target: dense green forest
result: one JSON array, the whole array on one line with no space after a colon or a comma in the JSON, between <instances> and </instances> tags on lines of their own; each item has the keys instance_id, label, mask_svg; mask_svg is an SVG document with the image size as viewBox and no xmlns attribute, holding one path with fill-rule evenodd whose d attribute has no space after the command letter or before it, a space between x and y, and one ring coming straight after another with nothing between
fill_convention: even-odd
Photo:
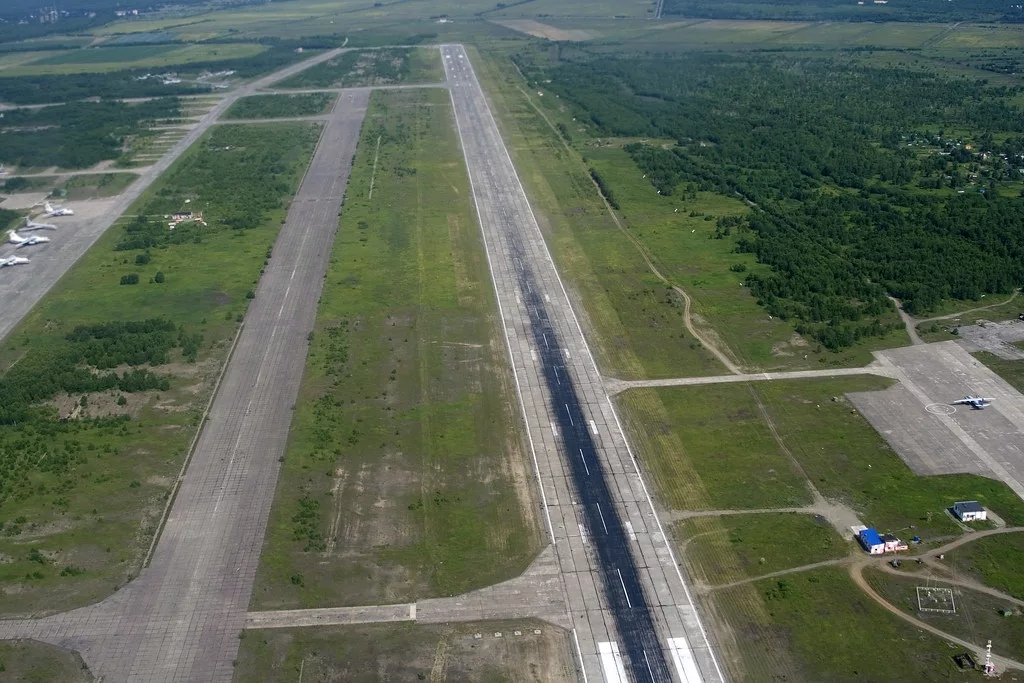
<instances>
[{"instance_id":1,"label":"dense green forest","mask_svg":"<svg viewBox=\"0 0 1024 683\"><path fill-rule=\"evenodd\" d=\"M516 58L524 73L570 103L578 121L591 123L591 135L675 140L671 145L634 142L625 149L664 199L701 190L745 198L752 207L744 221L719 226L718 237L734 240L737 250L752 253L771 268L770 274L751 274L746 282L765 309L835 350L866 336L886 333L881 314L892 309L887 294L902 299L909 313L926 313L942 299L972 299L1024 285L1024 113L1008 101L1017 92L981 82L805 54L694 54L677 57L594 57L579 53L541 69L528 59Z\"/></svg>"},{"instance_id":2,"label":"dense green forest","mask_svg":"<svg viewBox=\"0 0 1024 683\"><path fill-rule=\"evenodd\" d=\"M912 2L896 1L876 4L873 0L866 0L862 6L851 0L665 0L662 15L726 19L825 21L885 21L940 22L971 21L1024 22L1024 10L1021 5L1007 0L971 0L967 2L952 2L948 0L916 0Z\"/></svg>"},{"instance_id":3,"label":"dense green forest","mask_svg":"<svg viewBox=\"0 0 1024 683\"><path fill-rule=\"evenodd\" d=\"M139 132L155 121L179 118L181 113L178 98L162 98L154 100L129 104L115 101L93 102L74 102L64 105L34 109L17 109L4 112L0 117L0 163L19 166L83 168L120 156L125 137Z\"/></svg>"}]
</instances>

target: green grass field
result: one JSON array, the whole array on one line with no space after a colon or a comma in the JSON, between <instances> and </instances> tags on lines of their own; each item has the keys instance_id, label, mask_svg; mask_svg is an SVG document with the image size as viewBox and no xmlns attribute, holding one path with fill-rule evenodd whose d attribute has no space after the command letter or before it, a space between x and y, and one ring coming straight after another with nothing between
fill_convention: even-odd
<instances>
[{"instance_id":1,"label":"green grass field","mask_svg":"<svg viewBox=\"0 0 1024 683\"><path fill-rule=\"evenodd\" d=\"M188 205L205 210L209 227L182 243L167 243L148 250L114 250L127 236L125 218L113 226L26 317L0 347L0 366L6 370L29 354L45 354L64 347L64 336L78 325L165 317L203 338L195 364L174 353L170 365L155 369L171 378L171 390L127 394L122 404L118 391L55 397L48 412L23 425L0 427L0 468L4 473L0 511L0 581L6 592L0 609L7 613L46 612L68 609L101 599L136 574L215 380L247 304L246 294L253 286L284 217L286 202L300 180L318 136L318 128L305 123L263 126L218 127L205 136L128 211L132 215ZM222 227L220 221L254 190L276 201L276 209L249 205L256 222L242 231ZM264 156L276 159L275 174L251 175L253 165L271 169ZM138 285L124 286L118 282L127 273L138 274ZM95 419L56 419L76 412ZM205 179L211 169L219 176L216 187ZM43 457L26 461L25 456L44 448ZM156 273L164 273L165 281L155 284ZM232 153L219 148L231 141Z\"/></svg>"},{"instance_id":2,"label":"green grass field","mask_svg":"<svg viewBox=\"0 0 1024 683\"><path fill-rule=\"evenodd\" d=\"M370 50L344 52L334 59L316 65L278 84L282 88L328 88L441 82L445 79L439 50L435 48L383 48Z\"/></svg>"},{"instance_id":3,"label":"green grass field","mask_svg":"<svg viewBox=\"0 0 1024 683\"><path fill-rule=\"evenodd\" d=\"M727 654L723 659L733 680L754 682L780 680L847 682L959 681L951 655L960 650L950 649L943 641L904 622L879 606L854 585L843 568L823 568L714 592L708 601L708 607L722 624L720 640L724 641Z\"/></svg>"},{"instance_id":4,"label":"green grass field","mask_svg":"<svg viewBox=\"0 0 1024 683\"><path fill-rule=\"evenodd\" d=\"M335 93L304 93L292 95L259 95L240 98L223 114L222 119L261 119L312 116L326 113L332 108L337 98Z\"/></svg>"},{"instance_id":5,"label":"green grass field","mask_svg":"<svg viewBox=\"0 0 1024 683\"><path fill-rule=\"evenodd\" d=\"M947 555L948 560L947 564L955 569L957 573L968 575L981 581L987 585L1009 594L1024 601L1024 577L1019 570L1024 564L1024 534L1012 533L981 538L958 548Z\"/></svg>"},{"instance_id":6,"label":"green grass field","mask_svg":"<svg viewBox=\"0 0 1024 683\"><path fill-rule=\"evenodd\" d=\"M547 681L565 683L576 680L573 654L568 633L545 622L521 620L513 622L496 621L442 625L421 625L409 623L299 629L283 629L244 631L234 680L238 683L299 680L300 672L304 681L362 680L413 681L419 680L491 683L502 681Z\"/></svg>"},{"instance_id":7,"label":"green grass field","mask_svg":"<svg viewBox=\"0 0 1024 683\"><path fill-rule=\"evenodd\" d=\"M1010 604L996 597L947 583L932 577L918 576L896 576L887 572L869 570L865 572L866 581L885 599L909 614L945 632L976 644L980 648L984 648L987 640L991 638L994 654L1000 654L1020 660L1020 653L1024 651L1024 612L1020 606ZM919 610L917 591L917 586L951 588L956 609L954 614ZM999 612L1007 608L1013 613L1005 616Z\"/></svg>"},{"instance_id":8,"label":"green grass field","mask_svg":"<svg viewBox=\"0 0 1024 683\"><path fill-rule=\"evenodd\" d=\"M685 556L690 576L710 586L718 585L818 562L847 556L853 548L853 543L840 538L827 521L810 515L796 513L758 514L694 518L680 521L673 525L672 534L679 547L685 547Z\"/></svg>"},{"instance_id":9,"label":"green grass field","mask_svg":"<svg viewBox=\"0 0 1024 683\"><path fill-rule=\"evenodd\" d=\"M321 303L303 384L266 538L252 604L259 609L388 603L456 594L520 574L540 547L510 376L494 310L494 297L446 92L437 90L375 92L364 126Z\"/></svg>"},{"instance_id":10,"label":"green grass field","mask_svg":"<svg viewBox=\"0 0 1024 683\"><path fill-rule=\"evenodd\" d=\"M0 641L0 680L22 683L86 683L95 680L80 657L67 651L35 641L27 640Z\"/></svg>"},{"instance_id":11,"label":"green grass field","mask_svg":"<svg viewBox=\"0 0 1024 683\"><path fill-rule=\"evenodd\" d=\"M64 52L48 56L34 62L16 65L2 71L4 77L108 72L128 68L161 68L171 66L186 65L197 62L217 61L253 57L265 51L265 46L253 43L231 43L227 44L205 44L97 47Z\"/></svg>"}]
</instances>

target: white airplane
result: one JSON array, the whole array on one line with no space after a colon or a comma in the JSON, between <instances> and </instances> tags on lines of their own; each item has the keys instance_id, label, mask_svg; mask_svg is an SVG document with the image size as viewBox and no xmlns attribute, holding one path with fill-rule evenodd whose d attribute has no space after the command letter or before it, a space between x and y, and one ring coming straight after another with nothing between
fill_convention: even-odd
<instances>
[{"instance_id":1,"label":"white airplane","mask_svg":"<svg viewBox=\"0 0 1024 683\"><path fill-rule=\"evenodd\" d=\"M70 209L61 207L54 208L48 201L44 205L44 211L49 216L70 216L74 215L74 211Z\"/></svg>"},{"instance_id":2,"label":"white airplane","mask_svg":"<svg viewBox=\"0 0 1024 683\"><path fill-rule=\"evenodd\" d=\"M0 257L0 268L4 267L25 264L27 264L31 261L27 258L16 256L5 257Z\"/></svg>"},{"instance_id":3,"label":"white airplane","mask_svg":"<svg viewBox=\"0 0 1024 683\"><path fill-rule=\"evenodd\" d=\"M8 233L8 241L20 248L21 247L31 246L44 243L49 242L51 238L36 235L25 237L18 235L16 231L10 230Z\"/></svg>"},{"instance_id":4,"label":"white airplane","mask_svg":"<svg viewBox=\"0 0 1024 683\"><path fill-rule=\"evenodd\" d=\"M26 231L45 229L48 230L56 230L58 226L50 224L34 222L30 217L26 216L25 219L25 225L19 229Z\"/></svg>"},{"instance_id":5,"label":"white airplane","mask_svg":"<svg viewBox=\"0 0 1024 683\"><path fill-rule=\"evenodd\" d=\"M995 400L992 398L977 397L969 395L961 399L954 401L953 404L964 404L969 405L974 409L981 410L991 404Z\"/></svg>"}]
</instances>

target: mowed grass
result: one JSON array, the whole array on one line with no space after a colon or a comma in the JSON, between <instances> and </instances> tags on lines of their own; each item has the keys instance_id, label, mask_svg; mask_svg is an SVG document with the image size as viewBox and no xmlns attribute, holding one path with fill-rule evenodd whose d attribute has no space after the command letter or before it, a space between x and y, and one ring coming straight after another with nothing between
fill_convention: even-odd
<instances>
[{"instance_id":1,"label":"mowed grass","mask_svg":"<svg viewBox=\"0 0 1024 683\"><path fill-rule=\"evenodd\" d=\"M898 576L878 570L869 570L864 573L865 579L884 599L916 618L945 632L973 643L980 649L984 648L988 639L992 639L993 653L1020 660L1020 655L1024 650L1024 612L1020 606L990 595L924 576ZM919 610L917 592L918 587L952 588L956 614ZM1005 616L999 612L1008 608L1012 614ZM950 653L964 652L963 647Z\"/></svg>"},{"instance_id":2,"label":"mowed grass","mask_svg":"<svg viewBox=\"0 0 1024 683\"><path fill-rule=\"evenodd\" d=\"M521 574L540 546L510 374L495 312L494 296L446 91L439 90L375 92L365 122L323 296L259 570L252 604L258 609L392 603L460 593Z\"/></svg>"},{"instance_id":3,"label":"mowed grass","mask_svg":"<svg viewBox=\"0 0 1024 683\"><path fill-rule=\"evenodd\" d=\"M1020 572L1024 564L1024 533L1010 533L984 537L962 546L947 554L948 562L958 573L967 574L994 588L1009 594L1020 600L1024 600L1024 575Z\"/></svg>"},{"instance_id":4,"label":"mowed grass","mask_svg":"<svg viewBox=\"0 0 1024 683\"><path fill-rule=\"evenodd\" d=\"M1014 388L1024 393L1024 362L1017 360L1006 360L987 352L980 352L972 354L974 357L998 375Z\"/></svg>"},{"instance_id":5,"label":"mowed grass","mask_svg":"<svg viewBox=\"0 0 1024 683\"><path fill-rule=\"evenodd\" d=\"M853 548L853 543L841 538L826 520L812 515L797 513L767 513L693 518L673 524L672 534L678 546L686 550L680 554L685 558L690 576L707 585L714 586L818 562L846 557Z\"/></svg>"},{"instance_id":6,"label":"mowed grass","mask_svg":"<svg viewBox=\"0 0 1024 683\"><path fill-rule=\"evenodd\" d=\"M660 502L671 509L688 510L717 509L751 509L801 506L813 501L803 476L781 449L761 415L755 387L731 384L698 387L630 390L619 397L631 436L645 464L645 472L658 491Z\"/></svg>"},{"instance_id":7,"label":"mowed grass","mask_svg":"<svg viewBox=\"0 0 1024 683\"><path fill-rule=\"evenodd\" d=\"M331 109L337 98L336 93L303 93L291 95L259 95L240 98L223 114L222 119L255 119L309 116L324 114Z\"/></svg>"},{"instance_id":8,"label":"mowed grass","mask_svg":"<svg viewBox=\"0 0 1024 683\"><path fill-rule=\"evenodd\" d=\"M0 348L0 368L7 369L26 353L60 346L65 335L79 325L164 317L203 337L196 364L187 363L175 352L171 364L154 370L171 378L171 391L128 394L126 406L117 405L118 392L89 394L85 414L100 419L58 421L56 417L39 419L26 426L3 427L0 436L16 455L18 443L44 443L51 455L27 470L6 473L14 482L31 484L32 495L7 498L0 507L0 582L5 594L0 609L8 614L65 610L102 599L137 573L222 364L247 306L246 293L256 285L269 246L275 241L290 194L294 192L311 155L320 129L309 124L218 127L199 140L129 211L130 215L157 201L185 202L183 191L196 169L210 162L209 155L226 153L207 149L227 134L239 145L237 170L225 174L221 182L239 189L270 170L256 170L241 161L263 148L280 162L276 178L281 207L261 215L258 224L248 230L210 229L196 242L152 248L148 264L135 263L139 251L113 251L123 234L123 219L104 234L15 329ZM118 283L127 272L139 274L139 285L123 286ZM204 207L204 197L190 194L194 207ZM215 221L216 206L208 207L207 221ZM158 271L166 275L161 285L152 281ZM71 467L56 467L70 459ZM127 417L102 419L120 413Z\"/></svg>"},{"instance_id":9,"label":"mowed grass","mask_svg":"<svg viewBox=\"0 0 1024 683\"><path fill-rule=\"evenodd\" d=\"M267 46L254 43L228 43L224 44L204 44L96 47L64 52L29 63L13 66L3 71L4 77L108 72L128 68L148 69L191 64L197 62L217 61L253 57L265 51Z\"/></svg>"},{"instance_id":10,"label":"mowed grass","mask_svg":"<svg viewBox=\"0 0 1024 683\"><path fill-rule=\"evenodd\" d=\"M278 84L281 88L348 87L442 82L445 78L439 49L432 48L388 48L347 51L332 59L313 66Z\"/></svg>"},{"instance_id":11,"label":"mowed grass","mask_svg":"<svg viewBox=\"0 0 1024 683\"><path fill-rule=\"evenodd\" d=\"M243 632L234 681L238 683L298 680L300 673L305 681L367 680L396 681L460 681L486 683L501 681L539 681L565 683L577 680L574 660L568 633L545 622L517 620L512 622L495 621L441 625L405 623L298 629L253 630Z\"/></svg>"},{"instance_id":12,"label":"mowed grass","mask_svg":"<svg viewBox=\"0 0 1024 683\"><path fill-rule=\"evenodd\" d=\"M94 680L80 656L65 650L33 640L18 640L16 641L0 641L0 680L24 683L87 683Z\"/></svg>"},{"instance_id":13,"label":"mowed grass","mask_svg":"<svg viewBox=\"0 0 1024 683\"><path fill-rule=\"evenodd\" d=\"M840 683L926 681L962 681L950 656L955 653L942 640L916 628L888 612L855 586L844 568L826 567L713 592L706 606L721 622L729 656L724 658L732 680L756 682L772 680L825 681Z\"/></svg>"}]
</instances>

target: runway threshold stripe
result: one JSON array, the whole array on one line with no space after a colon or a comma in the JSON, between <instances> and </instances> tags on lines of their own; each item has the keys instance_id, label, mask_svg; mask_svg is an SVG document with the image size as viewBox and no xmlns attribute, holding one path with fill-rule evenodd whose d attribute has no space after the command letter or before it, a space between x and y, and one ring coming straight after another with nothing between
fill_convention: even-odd
<instances>
[{"instance_id":1,"label":"runway threshold stripe","mask_svg":"<svg viewBox=\"0 0 1024 683\"><path fill-rule=\"evenodd\" d=\"M616 642L599 642L598 645L602 670L606 683L628 683L622 658L619 652L618 646Z\"/></svg>"},{"instance_id":2,"label":"runway threshold stripe","mask_svg":"<svg viewBox=\"0 0 1024 683\"><path fill-rule=\"evenodd\" d=\"M667 641L669 652L680 679L686 683L702 683L703 679L698 669L691 649L685 638L669 638Z\"/></svg>"}]
</instances>

